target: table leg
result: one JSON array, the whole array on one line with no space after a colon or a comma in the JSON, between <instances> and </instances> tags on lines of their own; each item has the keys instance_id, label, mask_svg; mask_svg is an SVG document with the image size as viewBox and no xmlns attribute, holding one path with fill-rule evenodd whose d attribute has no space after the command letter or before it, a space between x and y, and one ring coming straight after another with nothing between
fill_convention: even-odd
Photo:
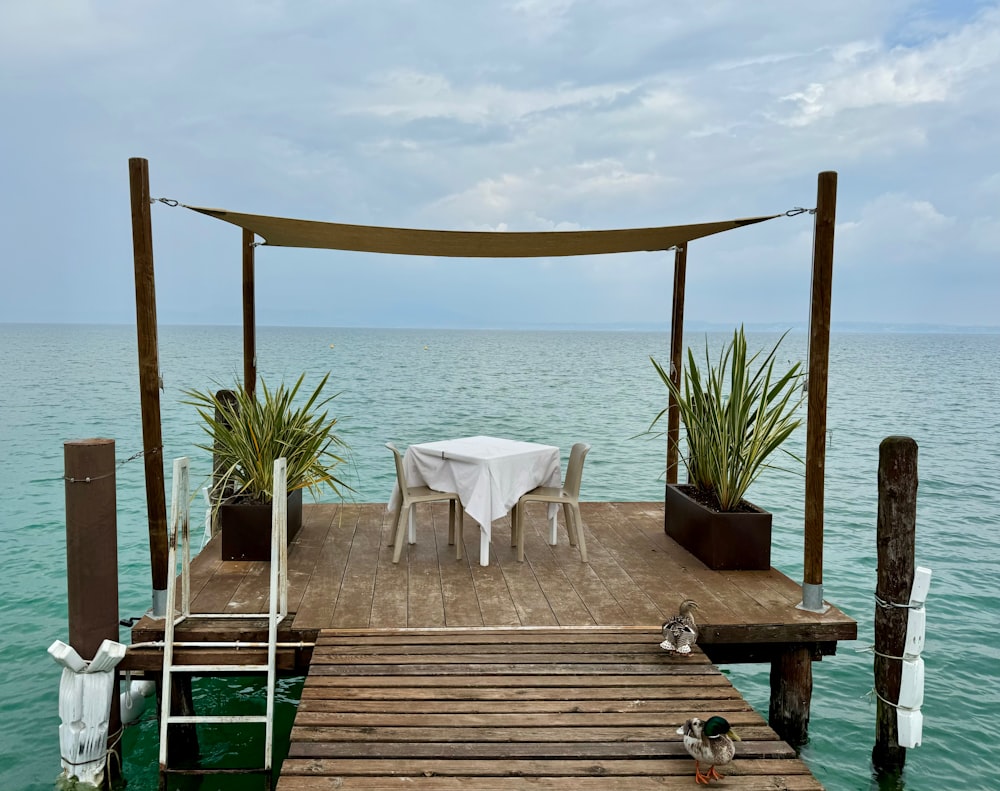
<instances>
[{"instance_id":1,"label":"table leg","mask_svg":"<svg viewBox=\"0 0 1000 791\"><path fill-rule=\"evenodd\" d=\"M480 566L489 566L489 557L491 533L491 525L480 525L481 529L480 554Z\"/></svg>"},{"instance_id":2,"label":"table leg","mask_svg":"<svg viewBox=\"0 0 1000 791\"><path fill-rule=\"evenodd\" d=\"M550 518L550 540L549 542L551 546L557 546L557 520L558 506L554 504L550 504L548 507L548 514Z\"/></svg>"}]
</instances>

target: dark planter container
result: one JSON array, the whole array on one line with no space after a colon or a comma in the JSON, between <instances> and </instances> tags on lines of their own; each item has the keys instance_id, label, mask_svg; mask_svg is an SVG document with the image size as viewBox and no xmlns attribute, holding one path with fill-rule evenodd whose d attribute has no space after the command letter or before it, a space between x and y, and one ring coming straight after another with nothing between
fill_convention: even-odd
<instances>
[{"instance_id":1,"label":"dark planter container","mask_svg":"<svg viewBox=\"0 0 1000 791\"><path fill-rule=\"evenodd\" d=\"M751 511L721 512L711 509L686 494L692 486L668 484L666 488L665 513L665 533L713 570L766 570L770 568L770 558L772 514L744 501Z\"/></svg>"},{"instance_id":2,"label":"dark planter container","mask_svg":"<svg viewBox=\"0 0 1000 791\"><path fill-rule=\"evenodd\" d=\"M272 504L221 503L218 516L221 534L221 551L223 560L270 560L272 513ZM289 544L301 528L302 522L302 489L291 492L288 496L287 509L287 534Z\"/></svg>"}]
</instances>

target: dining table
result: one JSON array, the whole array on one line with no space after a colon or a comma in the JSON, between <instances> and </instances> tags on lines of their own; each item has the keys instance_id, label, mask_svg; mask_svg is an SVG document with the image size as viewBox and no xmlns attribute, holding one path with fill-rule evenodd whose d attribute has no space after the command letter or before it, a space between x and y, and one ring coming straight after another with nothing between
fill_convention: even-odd
<instances>
[{"instance_id":1,"label":"dining table","mask_svg":"<svg viewBox=\"0 0 1000 791\"><path fill-rule=\"evenodd\" d=\"M437 491L458 493L465 513L480 525L480 565L488 566L492 523L508 514L522 495L538 486L559 486L561 482L560 449L555 446L491 436L471 436L409 445L402 461L409 486L426 486ZM401 504L398 480L389 499L388 510L395 511ZM557 509L550 508L550 519L554 520Z\"/></svg>"}]
</instances>

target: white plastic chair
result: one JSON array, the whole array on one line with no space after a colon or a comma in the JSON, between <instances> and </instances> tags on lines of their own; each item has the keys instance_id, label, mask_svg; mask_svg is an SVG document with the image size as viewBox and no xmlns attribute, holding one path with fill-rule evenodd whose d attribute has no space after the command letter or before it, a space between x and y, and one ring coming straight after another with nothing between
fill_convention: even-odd
<instances>
[{"instance_id":1,"label":"white plastic chair","mask_svg":"<svg viewBox=\"0 0 1000 791\"><path fill-rule=\"evenodd\" d=\"M403 546L404 526L409 525L409 544L415 544L414 506L419 503L449 500L449 545L456 544L456 559L461 560L463 556L463 509L459 495L454 492L441 492L425 486L409 486L406 479L402 454L391 441L384 445L393 452L401 500L397 515L394 536L393 563L399 563ZM456 509L458 514L458 532L456 541Z\"/></svg>"},{"instance_id":2,"label":"white plastic chair","mask_svg":"<svg viewBox=\"0 0 1000 791\"><path fill-rule=\"evenodd\" d=\"M512 536L517 548L518 561L524 561L524 544L523 509L529 502L540 502L562 505L568 536L572 546L579 546L582 562L588 562L585 539L579 507L579 499L584 461L591 446L585 443L577 443L572 446L564 482L561 487L538 487L526 493L520 497L512 512ZM555 535L553 531L552 543L555 544Z\"/></svg>"}]
</instances>

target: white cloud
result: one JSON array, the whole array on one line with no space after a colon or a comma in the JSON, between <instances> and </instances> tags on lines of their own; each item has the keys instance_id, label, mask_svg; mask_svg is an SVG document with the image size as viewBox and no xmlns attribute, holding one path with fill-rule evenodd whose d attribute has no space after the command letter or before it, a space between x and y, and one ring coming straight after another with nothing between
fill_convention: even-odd
<instances>
[{"instance_id":1,"label":"white cloud","mask_svg":"<svg viewBox=\"0 0 1000 791\"><path fill-rule=\"evenodd\" d=\"M901 46L887 50L868 42L851 42L834 50L832 61L824 68L826 79L809 83L799 90L781 98L795 109L784 121L792 126L802 126L849 111L882 106L903 106L954 101L966 81L978 79L986 73L992 75L1000 62L1000 15L994 10L947 36L907 47Z\"/></svg>"},{"instance_id":2,"label":"white cloud","mask_svg":"<svg viewBox=\"0 0 1000 791\"><path fill-rule=\"evenodd\" d=\"M875 267L912 267L947 260L949 252L969 229L955 217L945 215L929 200L901 194L883 194L862 207L858 218L838 222L836 246L841 267L866 270Z\"/></svg>"},{"instance_id":3,"label":"white cloud","mask_svg":"<svg viewBox=\"0 0 1000 791\"><path fill-rule=\"evenodd\" d=\"M585 109L611 102L633 87L620 84L591 85L580 87L569 85L554 85L539 89L512 89L492 82L474 82L460 85L442 75L409 69L398 69L374 75L369 88L355 96L346 112L357 114L367 114L396 121L445 118L472 124L492 123L513 124L537 114L563 110L581 112Z\"/></svg>"},{"instance_id":4,"label":"white cloud","mask_svg":"<svg viewBox=\"0 0 1000 791\"><path fill-rule=\"evenodd\" d=\"M506 173L496 178L486 178L461 191L444 197L428 208L428 217L449 217L461 227L475 228L503 224L515 230L563 230L581 227L579 223L571 221L573 207L591 201L609 205L628 199L638 202L655 190L663 179L654 172L631 170L618 161L608 159L578 163L564 167L555 166L521 174Z\"/></svg>"}]
</instances>

